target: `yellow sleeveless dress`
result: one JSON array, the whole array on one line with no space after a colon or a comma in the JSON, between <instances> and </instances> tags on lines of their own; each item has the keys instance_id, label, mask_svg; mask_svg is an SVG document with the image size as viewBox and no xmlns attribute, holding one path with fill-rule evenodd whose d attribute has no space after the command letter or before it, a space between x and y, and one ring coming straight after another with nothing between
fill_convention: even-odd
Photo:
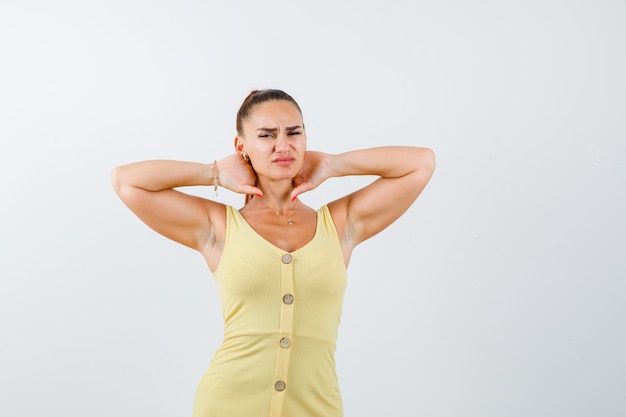
<instances>
[{"instance_id":1,"label":"yellow sleeveless dress","mask_svg":"<svg viewBox=\"0 0 626 417\"><path fill-rule=\"evenodd\" d=\"M318 209L315 237L302 248L292 252L287 252L275 246L260 236L232 206L227 206L226 221L227 229L224 249L218 268L213 274L218 289L224 321L224 340L212 359L210 367L199 383L193 410L193 417L339 417L343 415L341 397L335 371L334 351L346 283L346 270L336 230L327 206Z\"/></svg>"}]
</instances>

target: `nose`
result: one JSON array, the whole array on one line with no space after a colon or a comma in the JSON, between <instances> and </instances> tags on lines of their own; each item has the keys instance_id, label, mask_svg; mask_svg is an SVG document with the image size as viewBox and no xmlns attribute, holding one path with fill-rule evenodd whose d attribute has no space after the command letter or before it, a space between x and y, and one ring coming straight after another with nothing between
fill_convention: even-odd
<instances>
[{"instance_id":1,"label":"nose","mask_svg":"<svg viewBox=\"0 0 626 417\"><path fill-rule=\"evenodd\" d=\"M277 135L277 139L275 143L275 148L277 152L282 153L286 152L289 148L289 144L288 139L285 133L281 133Z\"/></svg>"}]
</instances>

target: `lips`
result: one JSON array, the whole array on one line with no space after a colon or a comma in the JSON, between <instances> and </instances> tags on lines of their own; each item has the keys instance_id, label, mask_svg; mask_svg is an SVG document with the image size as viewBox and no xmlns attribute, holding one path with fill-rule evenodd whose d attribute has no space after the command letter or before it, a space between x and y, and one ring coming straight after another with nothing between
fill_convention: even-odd
<instances>
[{"instance_id":1,"label":"lips","mask_svg":"<svg viewBox=\"0 0 626 417\"><path fill-rule=\"evenodd\" d=\"M295 160L295 158L290 156L282 156L274 159L273 162L280 165L287 165L293 163Z\"/></svg>"}]
</instances>

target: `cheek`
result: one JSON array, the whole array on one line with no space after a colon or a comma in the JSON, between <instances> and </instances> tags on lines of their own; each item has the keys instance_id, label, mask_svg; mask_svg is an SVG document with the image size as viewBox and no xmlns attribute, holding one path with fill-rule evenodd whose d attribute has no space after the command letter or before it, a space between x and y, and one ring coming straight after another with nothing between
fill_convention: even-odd
<instances>
[{"instance_id":1,"label":"cheek","mask_svg":"<svg viewBox=\"0 0 626 417\"><path fill-rule=\"evenodd\" d=\"M249 148L252 152L257 153L262 153L266 152L267 148L268 148L267 143L260 140L256 140L251 143L249 143Z\"/></svg>"}]
</instances>

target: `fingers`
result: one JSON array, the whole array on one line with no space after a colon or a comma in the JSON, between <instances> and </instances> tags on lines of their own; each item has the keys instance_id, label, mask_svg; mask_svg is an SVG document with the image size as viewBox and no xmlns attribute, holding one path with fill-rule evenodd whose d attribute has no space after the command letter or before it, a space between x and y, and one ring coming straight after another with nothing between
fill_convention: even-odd
<instances>
[{"instance_id":1,"label":"fingers","mask_svg":"<svg viewBox=\"0 0 626 417\"><path fill-rule=\"evenodd\" d=\"M261 189L260 188L249 185L243 185L242 188L241 193L246 194L252 194L262 198L263 197L263 193Z\"/></svg>"},{"instance_id":2,"label":"fingers","mask_svg":"<svg viewBox=\"0 0 626 417\"><path fill-rule=\"evenodd\" d=\"M299 195L300 195L307 191L309 191L314 188L311 183L304 183L297 186L293 189L291 193L291 198L293 202Z\"/></svg>"}]
</instances>

